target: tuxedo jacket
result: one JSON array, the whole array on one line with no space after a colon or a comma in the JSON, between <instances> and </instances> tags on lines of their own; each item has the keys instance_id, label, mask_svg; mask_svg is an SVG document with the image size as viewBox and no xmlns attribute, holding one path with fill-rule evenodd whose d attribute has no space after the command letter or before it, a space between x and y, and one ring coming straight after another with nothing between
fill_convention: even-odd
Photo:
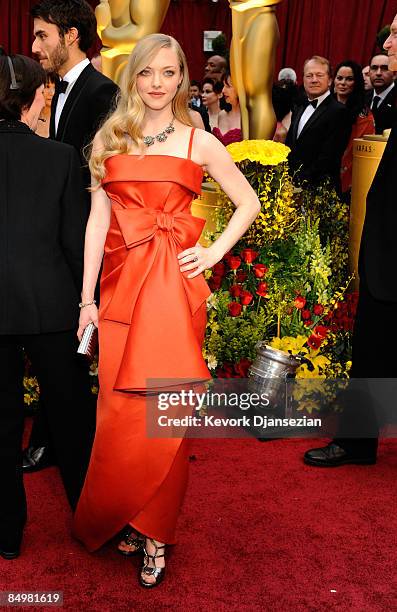
<instances>
[{"instance_id":1,"label":"tuxedo jacket","mask_svg":"<svg viewBox=\"0 0 397 612\"><path fill-rule=\"evenodd\" d=\"M372 110L374 117L376 134L382 134L385 129L390 129L397 121L397 87L395 83L393 88L382 102L381 102L376 110ZM367 95L366 100L369 107L372 103L373 93L372 89Z\"/></svg>"},{"instance_id":2,"label":"tuxedo jacket","mask_svg":"<svg viewBox=\"0 0 397 612\"><path fill-rule=\"evenodd\" d=\"M86 189L90 184L90 175L87 162L84 156L84 147L90 143L100 125L112 109L118 89L116 84L96 70L92 65L88 64L79 76L67 98L61 114L57 130L55 135L55 111L59 95L55 94L52 101L50 127L50 138L72 145L79 151L83 176L83 182ZM87 191L87 204L89 213L90 196Z\"/></svg>"},{"instance_id":3,"label":"tuxedo jacket","mask_svg":"<svg viewBox=\"0 0 397 612\"><path fill-rule=\"evenodd\" d=\"M397 199L395 179L397 172L397 124L392 130L382 158L368 194L366 212L361 242L359 264L359 272L361 277L365 279L369 291L374 298L379 300L397 302L397 284L395 280L397 261ZM374 321L373 325L379 325L381 321Z\"/></svg>"},{"instance_id":4,"label":"tuxedo jacket","mask_svg":"<svg viewBox=\"0 0 397 612\"><path fill-rule=\"evenodd\" d=\"M298 138L298 130L299 122L306 107L302 105L296 107L292 114L291 125L287 136L286 143L291 149L289 156L289 163L291 171L296 174L298 181L308 181L309 185L315 185L329 177L338 191L340 191L340 178L341 160L349 140L352 127L352 118L350 113L343 104L338 103L333 96L329 95L317 108L305 125Z\"/></svg>"},{"instance_id":5,"label":"tuxedo jacket","mask_svg":"<svg viewBox=\"0 0 397 612\"><path fill-rule=\"evenodd\" d=\"M77 328L79 310L78 306L82 282L84 234L85 230L84 193L82 185L79 158L74 148L36 135L22 121L0 121L0 334L34 334L68 330Z\"/></svg>"}]
</instances>

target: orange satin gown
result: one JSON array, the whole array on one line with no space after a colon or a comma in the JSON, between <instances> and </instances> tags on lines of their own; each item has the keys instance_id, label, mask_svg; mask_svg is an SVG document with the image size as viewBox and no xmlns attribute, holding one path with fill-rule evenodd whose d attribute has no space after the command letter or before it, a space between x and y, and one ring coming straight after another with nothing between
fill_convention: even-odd
<instances>
[{"instance_id":1,"label":"orange satin gown","mask_svg":"<svg viewBox=\"0 0 397 612\"><path fill-rule=\"evenodd\" d=\"M90 550L96 550L129 523L141 533L167 543L174 543L176 523L186 488L188 471L187 440L174 438L151 439L146 437L146 408L145 391L156 386L150 379L185 379L193 381L210 379L210 375L201 352L206 322L206 300L210 291L202 275L191 279L181 272L177 258L179 252L196 244L203 229L204 221L190 215L192 197L201 191L203 169L190 159L194 129L191 133L187 158L159 155L116 155L106 160L106 174L102 185L112 203L111 221L106 241L101 284L101 299L99 317L99 377L100 387L97 412L97 429L89 469L75 515L73 533Z\"/></svg>"}]
</instances>

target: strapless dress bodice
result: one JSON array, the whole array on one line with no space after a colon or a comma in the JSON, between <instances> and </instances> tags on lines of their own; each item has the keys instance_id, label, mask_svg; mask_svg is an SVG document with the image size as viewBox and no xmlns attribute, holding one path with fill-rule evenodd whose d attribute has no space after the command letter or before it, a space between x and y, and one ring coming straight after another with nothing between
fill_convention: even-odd
<instances>
[{"instance_id":1,"label":"strapless dress bodice","mask_svg":"<svg viewBox=\"0 0 397 612\"><path fill-rule=\"evenodd\" d=\"M208 371L202 358L200 344L195 337L192 319L211 293L202 274L190 279L187 272L181 272L178 257L179 253L196 245L204 228L205 220L192 216L190 209L193 197L201 191L203 172L201 167L190 159L164 155L126 155L114 155L105 161L106 173L102 185L111 202L111 219L106 241L101 284L100 319L130 326L120 367L114 386L115 390L127 391L146 388L148 378L170 378L175 377L200 379L207 378Z\"/></svg>"},{"instance_id":2,"label":"strapless dress bodice","mask_svg":"<svg viewBox=\"0 0 397 612\"><path fill-rule=\"evenodd\" d=\"M106 169L106 175L102 182L103 187L113 204L118 204L123 207L147 207L168 212L173 212L189 210L193 195L201 193L201 185L203 177L203 168L190 159L165 155L150 155L142 156L125 154L127 155L116 155L107 159L105 163Z\"/></svg>"}]
</instances>

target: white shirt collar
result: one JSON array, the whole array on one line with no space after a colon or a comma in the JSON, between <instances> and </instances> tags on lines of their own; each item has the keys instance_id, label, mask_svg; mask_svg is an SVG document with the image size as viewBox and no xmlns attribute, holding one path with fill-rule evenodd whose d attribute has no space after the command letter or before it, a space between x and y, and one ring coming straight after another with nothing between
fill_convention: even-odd
<instances>
[{"instance_id":1,"label":"white shirt collar","mask_svg":"<svg viewBox=\"0 0 397 612\"><path fill-rule=\"evenodd\" d=\"M318 107L330 94L331 93L329 89L328 91L323 94L317 98L313 99L318 101L317 106ZM312 99L311 101L313 101Z\"/></svg>"},{"instance_id":2,"label":"white shirt collar","mask_svg":"<svg viewBox=\"0 0 397 612\"><path fill-rule=\"evenodd\" d=\"M86 58L77 64L66 73L63 78L65 80L69 82L68 88L69 90L70 85L75 83L75 82L79 77L82 72L90 62L91 61L87 58ZM66 94L69 91L67 90Z\"/></svg>"},{"instance_id":3,"label":"white shirt collar","mask_svg":"<svg viewBox=\"0 0 397 612\"><path fill-rule=\"evenodd\" d=\"M376 96L377 96L383 101L387 96L393 89L395 86L394 81L389 87L382 92L378 94L377 94L374 89L372 100L372 103L374 98Z\"/></svg>"}]
</instances>

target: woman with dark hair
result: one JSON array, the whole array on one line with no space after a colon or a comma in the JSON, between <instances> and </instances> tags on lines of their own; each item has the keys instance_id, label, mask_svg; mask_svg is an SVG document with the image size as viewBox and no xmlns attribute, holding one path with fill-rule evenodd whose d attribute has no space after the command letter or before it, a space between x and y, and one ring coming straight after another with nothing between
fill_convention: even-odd
<instances>
[{"instance_id":1,"label":"woman with dark hair","mask_svg":"<svg viewBox=\"0 0 397 612\"><path fill-rule=\"evenodd\" d=\"M0 490L2 494L0 509L0 555L7 560L18 556L26 517L26 501L22 475L22 458L24 349L34 367L50 428L51 441L71 506L75 505L84 480L93 432L86 432L84 425L76 429L75 422L80 412L95 408L86 364L78 359L76 334L78 305L82 279L84 233L85 229L84 200L78 156L73 147L42 138L35 134L39 117L44 105L43 93L46 75L39 63L23 55L0 57L0 369Z\"/></svg>"},{"instance_id":2,"label":"woman with dark hair","mask_svg":"<svg viewBox=\"0 0 397 612\"><path fill-rule=\"evenodd\" d=\"M237 92L232 83L230 73L226 73L223 78L223 88L222 90L225 100L231 107L229 111L221 110L218 117L218 126L213 128L213 134L226 146L234 142L238 142L242 140L241 115L239 100Z\"/></svg>"},{"instance_id":3,"label":"woman with dark hair","mask_svg":"<svg viewBox=\"0 0 397 612\"><path fill-rule=\"evenodd\" d=\"M36 131L37 135L47 138L49 137L49 133L51 114L51 104L55 93L55 89L56 75L53 73L47 73L46 77L46 81L43 93L45 105L40 115Z\"/></svg>"},{"instance_id":4,"label":"woman with dark hair","mask_svg":"<svg viewBox=\"0 0 397 612\"><path fill-rule=\"evenodd\" d=\"M223 84L208 77L203 80L202 89L202 101L208 112L209 123L212 131L214 127L218 127L219 114L221 110L220 105L220 101L223 95Z\"/></svg>"},{"instance_id":5,"label":"woman with dark hair","mask_svg":"<svg viewBox=\"0 0 397 612\"><path fill-rule=\"evenodd\" d=\"M339 102L346 105L352 116L353 125L350 140L343 156L341 168L341 176L342 192L349 199L352 181L353 145L354 139L359 138L366 134L374 134L375 130L374 119L372 113L368 107L365 100L365 88L361 65L351 60L347 60L340 63L337 67L335 72L334 87L334 95Z\"/></svg>"}]
</instances>

